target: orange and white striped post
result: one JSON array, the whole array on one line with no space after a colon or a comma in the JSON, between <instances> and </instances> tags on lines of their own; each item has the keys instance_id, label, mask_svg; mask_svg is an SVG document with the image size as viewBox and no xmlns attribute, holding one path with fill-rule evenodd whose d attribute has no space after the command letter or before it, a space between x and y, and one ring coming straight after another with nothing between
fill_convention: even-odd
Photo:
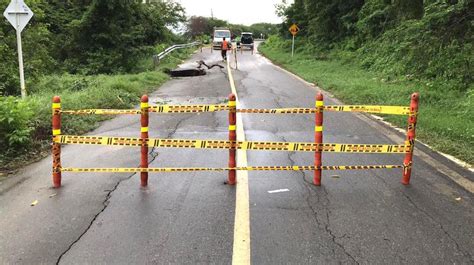
<instances>
[{"instance_id":1,"label":"orange and white striped post","mask_svg":"<svg viewBox=\"0 0 474 265\"><path fill-rule=\"evenodd\" d=\"M61 143L56 143L53 139L52 148L52 176L53 188L61 188ZM61 101L59 96L54 96L52 103L52 132L53 138L61 135Z\"/></svg>"},{"instance_id":2,"label":"orange and white striped post","mask_svg":"<svg viewBox=\"0 0 474 265\"><path fill-rule=\"evenodd\" d=\"M324 106L323 99L323 95L321 92L317 92L315 104L316 109L315 118L315 143L321 145L323 142L323 112ZM314 164L316 168L314 173L314 177L313 184L317 186L321 186L322 170L321 168L322 164L322 149L319 145L315 153L315 159Z\"/></svg>"},{"instance_id":3,"label":"orange and white striped post","mask_svg":"<svg viewBox=\"0 0 474 265\"><path fill-rule=\"evenodd\" d=\"M141 98L141 102L140 106L141 110L141 133L140 135L142 143L141 148L141 155L140 168L148 168L148 148L149 128L148 130L149 122L149 100L147 95L143 95ZM141 186L146 188L148 184L148 172L140 172Z\"/></svg>"},{"instance_id":4,"label":"orange and white striped post","mask_svg":"<svg viewBox=\"0 0 474 265\"><path fill-rule=\"evenodd\" d=\"M410 108L410 113L408 117L408 122L407 133L406 144L410 145L410 149L405 155L403 166L404 166L403 175L401 182L402 184L407 185L409 184L411 175L411 171L413 160L414 142L415 144L416 128L418 110L419 96L418 92L411 95Z\"/></svg>"},{"instance_id":5,"label":"orange and white striped post","mask_svg":"<svg viewBox=\"0 0 474 265\"><path fill-rule=\"evenodd\" d=\"M229 141L233 144L229 150L229 156L228 167L232 168L236 167L237 163L236 162L236 146L235 146L237 138L236 129L236 97L233 93L228 96L229 102L228 100L229 112ZM229 170L228 175L228 180L227 184L232 185L236 185L236 170Z\"/></svg>"}]
</instances>

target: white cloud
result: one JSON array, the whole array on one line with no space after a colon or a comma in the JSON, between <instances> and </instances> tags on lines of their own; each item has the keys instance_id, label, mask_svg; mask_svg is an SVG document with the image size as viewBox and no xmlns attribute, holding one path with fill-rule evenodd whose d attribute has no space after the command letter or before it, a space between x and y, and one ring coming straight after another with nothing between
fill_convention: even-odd
<instances>
[{"instance_id":1,"label":"white cloud","mask_svg":"<svg viewBox=\"0 0 474 265\"><path fill-rule=\"evenodd\" d=\"M212 11L215 18L226 20L230 22L230 23L250 25L254 23L264 22L273 23L281 23L281 19L275 14L275 9L274 5L281 3L281 0L231 0L233 1L225 0L175 0L179 3L186 9L186 16L203 16L210 17Z\"/></svg>"}]
</instances>

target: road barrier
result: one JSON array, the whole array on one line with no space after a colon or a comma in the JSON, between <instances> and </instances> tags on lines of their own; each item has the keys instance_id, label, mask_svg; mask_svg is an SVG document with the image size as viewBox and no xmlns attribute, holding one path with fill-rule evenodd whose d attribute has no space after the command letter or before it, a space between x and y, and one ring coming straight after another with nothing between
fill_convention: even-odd
<instances>
[{"instance_id":1,"label":"road barrier","mask_svg":"<svg viewBox=\"0 0 474 265\"><path fill-rule=\"evenodd\" d=\"M319 92L316 97L315 108L245 109L238 109L236 105L236 98L234 94L229 94L229 100L227 104L206 105L164 105L150 106L146 94L141 99L140 109L119 110L105 109L62 110L60 97L54 96L52 106L52 130L53 186L58 189L61 185L61 172L68 172L140 172L141 186L146 187L148 183L148 172L154 172L224 171L228 171L228 184L236 184L236 170L273 170L277 171L290 170L294 171L309 170L314 171L313 185L321 185L323 170L353 170L376 169L403 169L402 184L408 185L410 180L415 139L415 133L418 110L418 92L411 95L410 107L398 106L340 105L325 106L323 102L323 95ZM381 114L408 115L407 137L405 144L398 145L380 144L323 143L323 112L325 111L374 113ZM277 142L255 141L237 141L236 128L236 113L287 114L315 114L315 142ZM229 129L228 140L163 139L149 137L149 113L192 113L228 111ZM61 166L61 144L103 145L118 146L141 147L140 168L69 168ZM139 115L141 123L140 136L136 138L130 137L86 136L63 135L61 131L61 114L74 115L118 115L122 114ZM191 167L185 168L149 168L148 153L150 147L163 148L225 149L229 150L228 168ZM304 152L314 152L314 166L259 166L237 167L236 158L237 149L248 150ZM352 153L405 154L403 165L336 165L330 166L322 165L322 156L323 152Z\"/></svg>"},{"instance_id":2,"label":"road barrier","mask_svg":"<svg viewBox=\"0 0 474 265\"><path fill-rule=\"evenodd\" d=\"M184 44L179 44L173 45L169 47L162 52L153 56L153 62L155 67L159 64L161 60L167 56L167 55L173 51L178 49L189 48L195 46L200 46L201 48L201 53L202 51L202 43L198 41L195 41L195 42Z\"/></svg>"}]
</instances>

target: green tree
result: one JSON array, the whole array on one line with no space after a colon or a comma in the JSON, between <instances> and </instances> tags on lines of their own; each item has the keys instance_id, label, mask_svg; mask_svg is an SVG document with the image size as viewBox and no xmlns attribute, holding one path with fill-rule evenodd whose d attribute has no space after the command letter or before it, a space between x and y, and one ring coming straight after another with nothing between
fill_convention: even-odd
<instances>
[{"instance_id":1,"label":"green tree","mask_svg":"<svg viewBox=\"0 0 474 265\"><path fill-rule=\"evenodd\" d=\"M215 18L199 16L193 16L188 19L186 26L186 36L192 38L203 35L210 36L214 33L214 28L219 27L228 27L231 25L227 21Z\"/></svg>"},{"instance_id":2,"label":"green tree","mask_svg":"<svg viewBox=\"0 0 474 265\"><path fill-rule=\"evenodd\" d=\"M397 18L400 20L413 19L419 19L423 17L424 8L423 4L423 0L393 0L393 4L395 8L397 14Z\"/></svg>"},{"instance_id":3,"label":"green tree","mask_svg":"<svg viewBox=\"0 0 474 265\"><path fill-rule=\"evenodd\" d=\"M24 68L27 87L40 75L51 72L54 68L55 62L51 55L53 43L51 34L48 29L47 24L45 19L47 15L44 10L45 2L37 0L28 2L29 6L35 13L32 19L22 32L22 41L24 61ZM16 34L15 30L6 19L1 19L0 24L0 95L18 95L20 91ZM5 7L9 4L10 0L0 0L0 7Z\"/></svg>"},{"instance_id":4,"label":"green tree","mask_svg":"<svg viewBox=\"0 0 474 265\"><path fill-rule=\"evenodd\" d=\"M161 1L144 4L140 1L131 1L113 0L107 1L93 0L79 21L75 20L70 23L72 37L66 46L66 65L71 73L82 72L93 74L100 73L129 72L133 70L140 57L152 50L152 46L158 42L166 42L171 39L172 33L166 26L176 26L180 21L184 21L183 9L178 3Z\"/></svg>"},{"instance_id":5,"label":"green tree","mask_svg":"<svg viewBox=\"0 0 474 265\"><path fill-rule=\"evenodd\" d=\"M250 26L250 30L254 35L256 38L260 38L261 35L267 37L278 33L279 27L277 24L265 23L255 23Z\"/></svg>"}]
</instances>

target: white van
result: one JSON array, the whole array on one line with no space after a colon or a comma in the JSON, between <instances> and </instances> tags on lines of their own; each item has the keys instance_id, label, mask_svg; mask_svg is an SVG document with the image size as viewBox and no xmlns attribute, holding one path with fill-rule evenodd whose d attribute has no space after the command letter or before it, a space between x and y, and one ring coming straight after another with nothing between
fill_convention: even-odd
<instances>
[{"instance_id":1,"label":"white van","mask_svg":"<svg viewBox=\"0 0 474 265\"><path fill-rule=\"evenodd\" d=\"M230 45L231 42L231 33L229 29L227 28L215 28L214 31L212 44L214 49L221 49L221 46L224 36Z\"/></svg>"}]
</instances>

